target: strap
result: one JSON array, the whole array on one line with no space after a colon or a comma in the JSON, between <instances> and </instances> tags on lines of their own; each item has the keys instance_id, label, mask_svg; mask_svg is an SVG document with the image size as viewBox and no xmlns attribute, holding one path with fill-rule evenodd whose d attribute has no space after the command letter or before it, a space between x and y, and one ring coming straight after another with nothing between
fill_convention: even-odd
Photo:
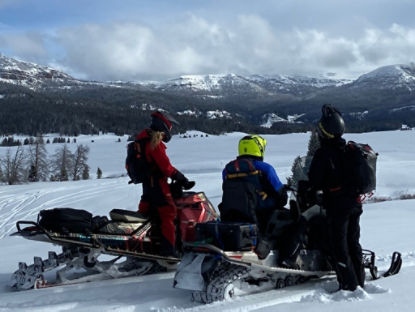
<instances>
[{"instance_id":1,"label":"strap","mask_svg":"<svg viewBox=\"0 0 415 312\"><path fill-rule=\"evenodd\" d=\"M249 168L251 171L255 171L256 169L252 163L253 162L247 159L241 158L243 159L239 159L242 160L246 163L248 164Z\"/></svg>"},{"instance_id":2,"label":"strap","mask_svg":"<svg viewBox=\"0 0 415 312\"><path fill-rule=\"evenodd\" d=\"M230 179L241 178L253 175L260 175L261 172L258 170L250 172L244 173L246 172L240 173L227 174L226 177L225 175L226 179Z\"/></svg>"},{"instance_id":3,"label":"strap","mask_svg":"<svg viewBox=\"0 0 415 312\"><path fill-rule=\"evenodd\" d=\"M336 192L341 190L343 188L340 186L337 187L329 188L329 191L332 192Z\"/></svg>"},{"instance_id":4,"label":"strap","mask_svg":"<svg viewBox=\"0 0 415 312\"><path fill-rule=\"evenodd\" d=\"M268 195L267 193L263 191L258 191L257 189L257 192L261 197L262 200L266 200L268 196Z\"/></svg>"}]
</instances>

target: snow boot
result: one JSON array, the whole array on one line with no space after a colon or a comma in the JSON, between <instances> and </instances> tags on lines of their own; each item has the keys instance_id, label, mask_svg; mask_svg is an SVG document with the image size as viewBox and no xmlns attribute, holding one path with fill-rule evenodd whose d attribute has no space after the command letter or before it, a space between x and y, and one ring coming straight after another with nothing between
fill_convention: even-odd
<instances>
[{"instance_id":1,"label":"snow boot","mask_svg":"<svg viewBox=\"0 0 415 312\"><path fill-rule=\"evenodd\" d=\"M179 256L177 252L175 247L163 236L160 237L159 253L161 256L168 257L178 258Z\"/></svg>"},{"instance_id":2,"label":"snow boot","mask_svg":"<svg viewBox=\"0 0 415 312\"><path fill-rule=\"evenodd\" d=\"M255 248L254 252L255 252L260 260L262 260L266 258L270 252L270 243L263 239L259 239L259 241Z\"/></svg>"}]
</instances>

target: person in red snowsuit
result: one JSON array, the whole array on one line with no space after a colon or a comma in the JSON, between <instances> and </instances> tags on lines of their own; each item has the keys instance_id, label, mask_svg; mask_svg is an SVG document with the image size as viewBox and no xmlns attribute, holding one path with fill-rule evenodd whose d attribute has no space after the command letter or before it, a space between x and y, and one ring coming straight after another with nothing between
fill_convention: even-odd
<instances>
[{"instance_id":1,"label":"person in red snowsuit","mask_svg":"<svg viewBox=\"0 0 415 312\"><path fill-rule=\"evenodd\" d=\"M186 185L190 182L180 171L173 167L166 153L166 144L171 138L172 123L179 124L173 117L166 113L154 112L152 115L152 122L149 128L145 129L136 136L136 140L145 140L145 154L149 167L149 177L143 183L143 190L138 211L153 218L154 216L159 217L161 234L160 241L155 243L160 245L157 247L159 254L167 256L177 256L176 249L175 220L177 215L177 211L168 182L168 178L175 180L182 185Z\"/></svg>"}]
</instances>

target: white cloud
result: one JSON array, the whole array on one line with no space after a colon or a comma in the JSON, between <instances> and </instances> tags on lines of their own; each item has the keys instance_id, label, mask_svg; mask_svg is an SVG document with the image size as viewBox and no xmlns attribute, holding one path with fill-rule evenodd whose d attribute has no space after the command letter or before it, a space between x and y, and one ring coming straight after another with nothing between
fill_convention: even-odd
<instances>
[{"instance_id":1,"label":"white cloud","mask_svg":"<svg viewBox=\"0 0 415 312\"><path fill-rule=\"evenodd\" d=\"M0 48L4 48L13 51L15 55L30 61L45 60L48 54L48 52L45 46L45 37L39 33L33 32L29 32L17 35L9 32L5 34L0 34Z\"/></svg>"},{"instance_id":2,"label":"white cloud","mask_svg":"<svg viewBox=\"0 0 415 312\"><path fill-rule=\"evenodd\" d=\"M309 74L319 74L334 72L341 76L361 74L380 66L401 63L409 63L414 61L415 51L415 29L393 24L388 29L368 28L353 36L338 35L320 30L299 28L283 30L259 15L240 15L237 19L220 22L190 14L186 17L169 24L161 24L152 27L136 23L91 24L57 30L54 41L62 53L53 57L62 68L70 68L72 74L77 73L92 79L107 80L126 80L174 77L181 74L233 73L246 74L250 73L267 74L286 73ZM33 55L41 58L48 48L41 36L33 34L3 38L3 43L14 49L18 55Z\"/></svg>"}]
</instances>

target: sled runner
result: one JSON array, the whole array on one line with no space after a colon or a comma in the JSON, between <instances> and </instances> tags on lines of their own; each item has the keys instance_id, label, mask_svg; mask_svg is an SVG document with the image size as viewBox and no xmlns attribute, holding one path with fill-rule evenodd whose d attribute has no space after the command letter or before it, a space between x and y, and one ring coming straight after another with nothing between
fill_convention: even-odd
<instances>
[{"instance_id":1,"label":"sled runner","mask_svg":"<svg viewBox=\"0 0 415 312\"><path fill-rule=\"evenodd\" d=\"M79 281L84 281L107 278L115 278L133 275L141 275L164 271L174 268L181 258L161 256L158 243L157 231L152 231L155 225L146 217L137 212L119 209L113 209L110 213L110 221L105 217L93 217L89 212L68 208L57 208L50 210L44 210L40 212L37 221L17 221L17 232L12 235L43 242L51 243L62 247L62 253L49 252L48 258L44 260L35 256L33 264L19 263L19 269L12 275L10 285L18 290L47 287L54 285L70 284ZM177 226L178 240L178 250L182 249L181 244L189 240L194 240L196 235L195 224L215 220L217 216L212 205L206 197L203 192L184 192L181 197L175 200L178 211ZM52 271L57 271L55 283L47 282L47 277ZM111 260L101 261L97 259L102 255L113 256Z\"/></svg>"}]
</instances>

